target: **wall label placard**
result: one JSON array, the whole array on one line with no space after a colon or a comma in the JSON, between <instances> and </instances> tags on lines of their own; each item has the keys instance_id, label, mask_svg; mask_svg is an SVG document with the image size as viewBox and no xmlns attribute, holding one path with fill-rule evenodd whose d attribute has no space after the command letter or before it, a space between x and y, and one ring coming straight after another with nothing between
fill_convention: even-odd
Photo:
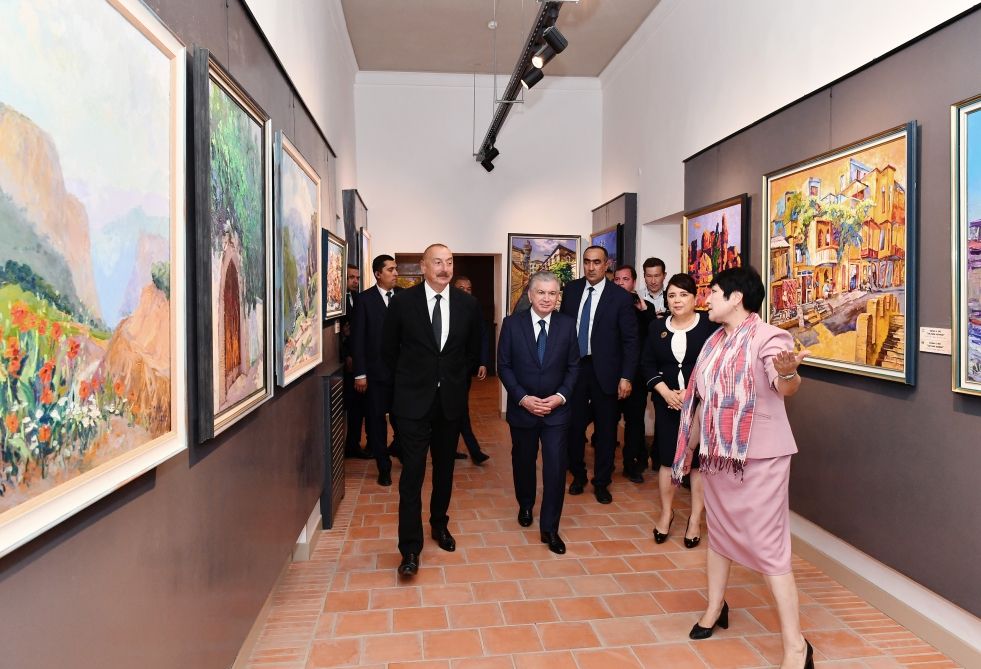
<instances>
[{"instance_id":1,"label":"wall label placard","mask_svg":"<svg viewBox=\"0 0 981 669\"><path fill-rule=\"evenodd\" d=\"M920 336L919 351L947 355L951 355L951 329L947 328L920 327Z\"/></svg>"}]
</instances>

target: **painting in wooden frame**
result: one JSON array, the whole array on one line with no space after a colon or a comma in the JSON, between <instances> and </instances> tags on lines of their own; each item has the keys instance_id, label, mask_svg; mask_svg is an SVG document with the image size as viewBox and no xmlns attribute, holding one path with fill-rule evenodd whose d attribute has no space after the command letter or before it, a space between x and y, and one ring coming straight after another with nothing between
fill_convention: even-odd
<instances>
[{"instance_id":1,"label":"painting in wooden frame","mask_svg":"<svg viewBox=\"0 0 981 669\"><path fill-rule=\"evenodd\" d=\"M749 239L749 197L745 193L686 213L683 218L682 239L682 267L695 281L697 288L695 309L702 311L707 310L707 300L713 276L726 269L743 266L748 260L747 256Z\"/></svg>"},{"instance_id":2,"label":"painting in wooden frame","mask_svg":"<svg viewBox=\"0 0 981 669\"><path fill-rule=\"evenodd\" d=\"M981 396L981 95L953 105L951 109L952 155L952 178L953 338L952 344L953 364L952 388L956 392Z\"/></svg>"},{"instance_id":3,"label":"painting in wooden frame","mask_svg":"<svg viewBox=\"0 0 981 669\"><path fill-rule=\"evenodd\" d=\"M359 228L359 256L361 264L361 291L366 290L375 284L376 282L372 268L373 258L371 250L371 235L366 227Z\"/></svg>"},{"instance_id":4,"label":"painting in wooden frame","mask_svg":"<svg viewBox=\"0 0 981 669\"><path fill-rule=\"evenodd\" d=\"M185 185L186 69L184 46L144 4L135 0L115 0L81 3L41 3L21 0L0 3L0 38L6 55L0 76L0 308L0 556L7 553L187 448L186 385Z\"/></svg>"},{"instance_id":5,"label":"painting in wooden frame","mask_svg":"<svg viewBox=\"0 0 981 669\"><path fill-rule=\"evenodd\" d=\"M323 281L324 298L323 303L323 318L325 322L345 315L347 303L347 265L348 247L344 240L327 230L322 230L322 256L324 260Z\"/></svg>"},{"instance_id":6,"label":"painting in wooden frame","mask_svg":"<svg viewBox=\"0 0 981 669\"><path fill-rule=\"evenodd\" d=\"M799 347L806 347L811 353L805 364L914 385L915 381L916 302L916 123L911 122L763 177L764 278L767 288L764 316L769 322L790 331Z\"/></svg>"},{"instance_id":7,"label":"painting in wooden frame","mask_svg":"<svg viewBox=\"0 0 981 669\"><path fill-rule=\"evenodd\" d=\"M563 235L509 233L508 238L507 308L509 313L528 308L530 304L527 295L529 277L537 271L550 271L556 274L562 287L567 283L579 277L581 270L581 236Z\"/></svg>"},{"instance_id":8,"label":"painting in wooden frame","mask_svg":"<svg viewBox=\"0 0 981 669\"><path fill-rule=\"evenodd\" d=\"M275 158L276 172L275 206L276 218L275 224L276 252L274 265L277 297L276 315L277 383L285 387L318 365L322 359L321 247L320 218L321 196L320 177L285 134L279 130L276 134Z\"/></svg>"},{"instance_id":9,"label":"painting in wooden frame","mask_svg":"<svg viewBox=\"0 0 981 669\"><path fill-rule=\"evenodd\" d=\"M614 272L619 265L620 259L622 255L623 243L622 239L623 231L623 225L619 224L606 229L592 234L590 238L590 246L600 246L606 250L608 258L607 272Z\"/></svg>"},{"instance_id":10,"label":"painting in wooden frame","mask_svg":"<svg viewBox=\"0 0 981 669\"><path fill-rule=\"evenodd\" d=\"M272 135L270 118L205 48L193 50L192 80L193 134L195 177L196 372L197 386L196 416L197 440L202 442L217 435L273 397L273 374L272 179Z\"/></svg>"}]
</instances>

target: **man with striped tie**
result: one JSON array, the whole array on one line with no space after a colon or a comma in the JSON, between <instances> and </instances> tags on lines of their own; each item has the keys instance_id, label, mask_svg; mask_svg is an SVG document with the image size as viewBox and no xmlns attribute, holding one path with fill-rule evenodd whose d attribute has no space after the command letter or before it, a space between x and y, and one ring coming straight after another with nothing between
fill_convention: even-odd
<instances>
[{"instance_id":1,"label":"man with striped tie","mask_svg":"<svg viewBox=\"0 0 981 669\"><path fill-rule=\"evenodd\" d=\"M351 345L353 356L354 390L365 396L365 429L367 437L367 450L376 461L378 469L378 485L389 487L392 483L391 477L392 461L387 449L387 427L385 418L391 409L392 399L392 386L391 373L382 361L381 350L382 329L390 300L399 289L395 286L398 275L395 259L388 255L379 255L372 261L372 269L376 282L375 286L357 295L357 301L352 322Z\"/></svg>"},{"instance_id":2,"label":"man with striped tie","mask_svg":"<svg viewBox=\"0 0 981 669\"><path fill-rule=\"evenodd\" d=\"M576 383L580 357L574 319L554 311L560 294L559 279L550 272L539 272L530 276L528 294L531 308L504 318L498 348L498 372L507 393L506 417L512 435L512 466L515 491L519 509L518 523L525 528L532 524L537 482L535 473L540 442L542 451L543 496L539 524L542 542L554 553L565 553L565 545L557 532L564 500L567 463L566 444L570 413L567 401Z\"/></svg>"}]
</instances>

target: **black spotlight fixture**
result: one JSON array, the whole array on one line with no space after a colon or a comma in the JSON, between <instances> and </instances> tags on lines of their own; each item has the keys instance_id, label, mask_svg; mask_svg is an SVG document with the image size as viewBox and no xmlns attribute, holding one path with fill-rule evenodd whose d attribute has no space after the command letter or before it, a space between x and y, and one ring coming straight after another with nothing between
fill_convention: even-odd
<instances>
[{"instance_id":1,"label":"black spotlight fixture","mask_svg":"<svg viewBox=\"0 0 981 669\"><path fill-rule=\"evenodd\" d=\"M556 26L552 25L543 32L542 37L545 41L531 59L532 65L540 69L559 53L561 53L568 45L568 41L561 33Z\"/></svg>"},{"instance_id":2,"label":"black spotlight fixture","mask_svg":"<svg viewBox=\"0 0 981 669\"><path fill-rule=\"evenodd\" d=\"M501 153L495 147L491 146L485 154L483 158L480 162L481 165L488 173L494 169L493 160Z\"/></svg>"},{"instance_id":3,"label":"black spotlight fixture","mask_svg":"<svg viewBox=\"0 0 981 669\"><path fill-rule=\"evenodd\" d=\"M521 80L521 83L525 90L529 90L542 80L544 76L543 71L539 68L533 66L526 71Z\"/></svg>"}]
</instances>

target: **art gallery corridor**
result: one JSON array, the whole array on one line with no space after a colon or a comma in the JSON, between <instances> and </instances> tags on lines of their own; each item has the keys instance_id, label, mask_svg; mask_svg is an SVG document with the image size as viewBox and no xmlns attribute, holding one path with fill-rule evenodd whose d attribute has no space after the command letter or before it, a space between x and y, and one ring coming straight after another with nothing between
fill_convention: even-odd
<instances>
[{"instance_id":1,"label":"art gallery corridor","mask_svg":"<svg viewBox=\"0 0 981 669\"><path fill-rule=\"evenodd\" d=\"M561 528L569 552L556 556L538 541L537 523L526 529L517 525L510 464L508 427L499 416L499 383L491 379L474 385L471 401L474 430L491 459L482 467L458 460L450 523L458 547L455 553L443 552L427 537L417 577L401 583L395 572L400 558L396 545L399 465L394 468L395 486L379 488L373 461L347 460L347 489L333 529L323 533L309 561L291 564L271 597L268 615L244 664L249 669L318 669L331 667L496 668L586 668L657 667L664 669L770 667L779 660L780 646L775 608L762 579L746 569L734 568L727 598L733 609L729 630L718 630L712 639L691 643L686 635L705 605L705 540L694 550L685 550L681 540L688 513L688 492L679 492L679 509L669 542L658 546L651 536L657 496L656 483L649 474L642 485L631 484L618 473L612 487L613 505L599 505L590 493L566 499ZM802 622L819 667L841 669L946 668L959 666L801 558L795 556L794 567L800 591Z\"/></svg>"}]
</instances>

